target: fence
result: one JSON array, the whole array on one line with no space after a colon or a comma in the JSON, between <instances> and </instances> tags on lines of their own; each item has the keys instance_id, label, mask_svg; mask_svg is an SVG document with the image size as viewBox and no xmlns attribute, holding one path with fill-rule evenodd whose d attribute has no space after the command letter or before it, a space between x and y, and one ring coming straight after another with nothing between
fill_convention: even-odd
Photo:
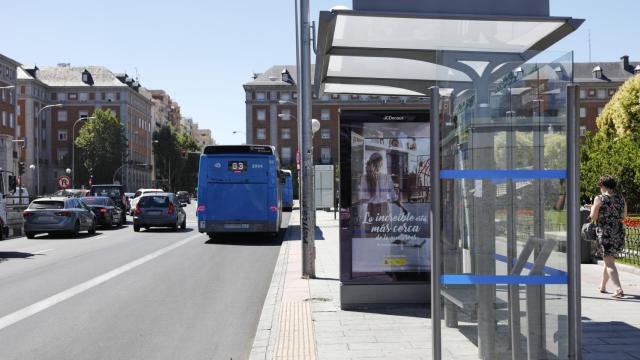
<instances>
[{"instance_id":1,"label":"fence","mask_svg":"<svg viewBox=\"0 0 640 360\"><path fill-rule=\"evenodd\" d=\"M625 244L623 252L618 256L626 262L636 265L640 265L640 227L625 227Z\"/></svg>"}]
</instances>

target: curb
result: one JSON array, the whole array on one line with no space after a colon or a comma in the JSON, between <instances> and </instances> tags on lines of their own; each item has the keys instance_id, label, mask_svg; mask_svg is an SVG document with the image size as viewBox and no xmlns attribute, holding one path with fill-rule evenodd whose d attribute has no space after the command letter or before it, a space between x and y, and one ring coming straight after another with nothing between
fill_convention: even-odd
<instances>
[{"instance_id":1,"label":"curb","mask_svg":"<svg viewBox=\"0 0 640 360\"><path fill-rule=\"evenodd\" d=\"M272 360L279 330L279 323L278 321L282 306L282 300L287 269L287 263L291 234L290 228L287 227L283 240L274 271L267 295L265 299L251 349L249 359L254 360Z\"/></svg>"},{"instance_id":2,"label":"curb","mask_svg":"<svg viewBox=\"0 0 640 360\"><path fill-rule=\"evenodd\" d=\"M636 275L640 275L640 269L630 265L622 263L617 263L616 261L615 265L618 270L626 273L630 273ZM601 266L604 266L604 262L601 260L597 260L597 264Z\"/></svg>"}]
</instances>

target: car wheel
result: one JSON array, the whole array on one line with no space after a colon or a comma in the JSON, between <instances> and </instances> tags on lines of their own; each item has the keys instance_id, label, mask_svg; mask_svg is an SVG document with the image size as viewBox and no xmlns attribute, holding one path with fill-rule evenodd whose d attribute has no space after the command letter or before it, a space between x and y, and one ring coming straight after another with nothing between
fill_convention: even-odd
<instances>
[{"instance_id":1,"label":"car wheel","mask_svg":"<svg viewBox=\"0 0 640 360\"><path fill-rule=\"evenodd\" d=\"M26 232L25 234L28 239L34 239L36 235L36 233L32 232Z\"/></svg>"},{"instance_id":2,"label":"car wheel","mask_svg":"<svg viewBox=\"0 0 640 360\"><path fill-rule=\"evenodd\" d=\"M92 225L89 229L88 232L91 236L92 235L96 234L96 221L94 220L93 220Z\"/></svg>"},{"instance_id":3,"label":"car wheel","mask_svg":"<svg viewBox=\"0 0 640 360\"><path fill-rule=\"evenodd\" d=\"M121 224L126 224L126 214L123 212L121 216Z\"/></svg>"},{"instance_id":4,"label":"car wheel","mask_svg":"<svg viewBox=\"0 0 640 360\"><path fill-rule=\"evenodd\" d=\"M73 238L75 238L79 236L80 228L80 224L77 220L74 226L74 227L74 228L71 235L72 235Z\"/></svg>"},{"instance_id":5,"label":"car wheel","mask_svg":"<svg viewBox=\"0 0 640 360\"><path fill-rule=\"evenodd\" d=\"M135 225L134 223L133 228L134 232L138 232L140 231L140 227L139 225Z\"/></svg>"}]
</instances>

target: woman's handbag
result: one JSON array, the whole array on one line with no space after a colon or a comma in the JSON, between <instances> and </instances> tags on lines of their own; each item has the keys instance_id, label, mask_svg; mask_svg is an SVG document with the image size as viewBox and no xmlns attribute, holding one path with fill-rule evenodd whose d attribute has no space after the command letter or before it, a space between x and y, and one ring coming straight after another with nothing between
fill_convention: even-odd
<instances>
[{"instance_id":1,"label":"woman's handbag","mask_svg":"<svg viewBox=\"0 0 640 360\"><path fill-rule=\"evenodd\" d=\"M593 222L589 222L582 225L581 234L583 240L591 241L592 240L596 240L597 237L596 232L596 226Z\"/></svg>"}]
</instances>

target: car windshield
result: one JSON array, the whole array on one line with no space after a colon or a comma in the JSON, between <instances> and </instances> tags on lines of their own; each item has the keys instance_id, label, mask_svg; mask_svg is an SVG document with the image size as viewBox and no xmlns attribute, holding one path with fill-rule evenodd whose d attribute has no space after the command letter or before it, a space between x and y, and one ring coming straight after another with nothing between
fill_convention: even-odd
<instances>
[{"instance_id":1,"label":"car windshield","mask_svg":"<svg viewBox=\"0 0 640 360\"><path fill-rule=\"evenodd\" d=\"M55 209L64 209L64 201L54 200L38 200L40 201L35 201L30 204L29 209L32 210Z\"/></svg>"},{"instance_id":2,"label":"car windshield","mask_svg":"<svg viewBox=\"0 0 640 360\"><path fill-rule=\"evenodd\" d=\"M141 208L162 207L168 207L169 203L169 198L166 196L145 196L140 198L138 204Z\"/></svg>"},{"instance_id":3,"label":"car windshield","mask_svg":"<svg viewBox=\"0 0 640 360\"><path fill-rule=\"evenodd\" d=\"M120 197L120 188L116 187L95 187L91 189L91 193L96 196L116 197Z\"/></svg>"},{"instance_id":4,"label":"car windshield","mask_svg":"<svg viewBox=\"0 0 640 360\"><path fill-rule=\"evenodd\" d=\"M87 197L82 200L88 205L106 205L107 203L106 198L92 197Z\"/></svg>"}]
</instances>

